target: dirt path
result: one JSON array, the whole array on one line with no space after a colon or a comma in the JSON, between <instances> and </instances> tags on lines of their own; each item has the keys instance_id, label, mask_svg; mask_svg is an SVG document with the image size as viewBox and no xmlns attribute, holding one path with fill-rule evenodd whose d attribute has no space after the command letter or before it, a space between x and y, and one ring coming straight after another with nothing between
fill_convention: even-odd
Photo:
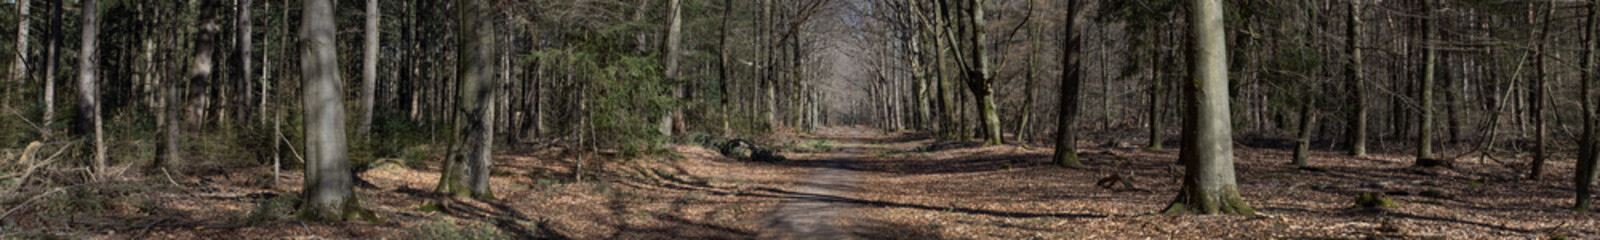
<instances>
[{"instance_id":1,"label":"dirt path","mask_svg":"<svg viewBox=\"0 0 1600 240\"><path fill-rule=\"evenodd\" d=\"M832 153L823 154L824 158L816 161L818 166L793 193L796 197L786 201L767 216L767 230L761 233L761 239L861 239L846 228L849 217L856 204L845 200L851 195L860 179L856 171L850 169L869 151L861 137L872 134L861 130L841 130L844 132L831 134L829 138L840 139L844 147Z\"/></svg>"}]
</instances>

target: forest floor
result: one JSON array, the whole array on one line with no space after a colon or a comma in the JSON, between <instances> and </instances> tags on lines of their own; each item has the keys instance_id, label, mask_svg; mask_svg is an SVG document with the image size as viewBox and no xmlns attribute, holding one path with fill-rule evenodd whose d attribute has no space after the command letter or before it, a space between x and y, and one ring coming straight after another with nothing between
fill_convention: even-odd
<instances>
[{"instance_id":1,"label":"forest floor","mask_svg":"<svg viewBox=\"0 0 1600 240\"><path fill-rule=\"evenodd\" d=\"M596 161L594 155L584 155L591 165L582 182L572 179L578 156L558 147L498 153L492 185L500 199L484 201L450 198L430 193L438 177L436 160L414 168L385 163L359 174L356 193L377 218L365 222L327 223L293 221L287 201L301 184L298 171L289 171L273 186L268 168L258 167L185 174L170 179L160 173L146 181L73 187L24 208L6 220L5 238L176 239L447 239L477 238L612 239L1354 239L1366 238L1439 239L1535 239L1600 237L1596 214L1570 212L1572 161L1552 161L1544 181L1523 180L1514 168L1463 160L1453 169L1412 169L1409 156L1380 154L1354 159L1335 152L1314 152L1311 162L1315 169L1298 169L1287 164L1292 153L1286 148L1236 145L1239 184L1246 202L1259 211L1255 216L1152 215L1172 199L1182 170L1176 163L1177 150L1146 150L1080 142L1087 168L1061 169L1050 164L1051 149L1001 146L942 145L915 134L836 128L787 140L827 146L783 153L790 161L767 163L730 159L711 149L692 146L672 147L673 157ZM1357 193L1389 193L1399 206L1372 210L1354 208ZM1123 175L1136 189L1098 187L1095 182L1112 175ZM910 151L923 146L946 146L933 151ZM6 201L0 207L11 210L19 201ZM442 203L443 209L428 209L429 202Z\"/></svg>"}]
</instances>

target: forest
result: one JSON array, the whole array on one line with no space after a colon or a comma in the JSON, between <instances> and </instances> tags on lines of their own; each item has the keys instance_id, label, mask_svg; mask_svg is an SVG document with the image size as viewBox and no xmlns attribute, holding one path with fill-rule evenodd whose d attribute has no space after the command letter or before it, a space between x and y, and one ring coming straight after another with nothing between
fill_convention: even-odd
<instances>
[{"instance_id":1,"label":"forest","mask_svg":"<svg viewBox=\"0 0 1600 240\"><path fill-rule=\"evenodd\" d=\"M1600 238L1593 193L1599 174L1600 0L288 0L0 0L0 57L0 111L0 239L1585 239Z\"/></svg>"}]
</instances>

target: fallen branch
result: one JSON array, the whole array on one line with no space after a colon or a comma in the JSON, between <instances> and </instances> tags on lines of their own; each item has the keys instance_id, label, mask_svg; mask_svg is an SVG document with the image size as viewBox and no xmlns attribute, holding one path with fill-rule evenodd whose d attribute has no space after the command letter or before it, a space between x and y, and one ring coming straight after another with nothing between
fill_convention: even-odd
<instances>
[{"instance_id":1,"label":"fallen branch","mask_svg":"<svg viewBox=\"0 0 1600 240\"><path fill-rule=\"evenodd\" d=\"M40 168L48 165L54 163L59 156L64 153L66 149L70 149L73 144L68 144L67 146L60 149L49 157L36 164L30 164L29 167L24 170L21 176L13 186L12 188L6 191L8 195L17 191L21 190L24 184L27 183L28 178L31 177L32 173Z\"/></svg>"},{"instance_id":2,"label":"fallen branch","mask_svg":"<svg viewBox=\"0 0 1600 240\"><path fill-rule=\"evenodd\" d=\"M294 146L294 144L287 139L282 133L281 131L277 131L277 135L282 142L285 143L294 155L302 164L306 163L306 162L301 155Z\"/></svg>"},{"instance_id":3,"label":"fallen branch","mask_svg":"<svg viewBox=\"0 0 1600 240\"><path fill-rule=\"evenodd\" d=\"M58 187L52 190L40 195L33 197L28 200L21 203L4 213L0 215L0 220L2 220L18 210L39 199L44 197L66 189L70 187Z\"/></svg>"}]
</instances>

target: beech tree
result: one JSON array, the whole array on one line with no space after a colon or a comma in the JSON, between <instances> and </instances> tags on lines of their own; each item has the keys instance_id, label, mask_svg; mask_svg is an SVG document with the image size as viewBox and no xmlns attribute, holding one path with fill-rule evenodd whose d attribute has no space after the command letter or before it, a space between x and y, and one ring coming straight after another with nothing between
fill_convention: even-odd
<instances>
[{"instance_id":1,"label":"beech tree","mask_svg":"<svg viewBox=\"0 0 1600 240\"><path fill-rule=\"evenodd\" d=\"M1077 156L1077 137L1075 125L1079 116L1081 86L1083 82L1080 50L1082 46L1082 33L1078 26L1078 19L1081 12L1081 0L1068 0L1065 4L1068 13L1063 25L1063 38L1061 42L1062 67L1060 98L1059 105L1061 109L1058 118L1056 145L1054 160L1055 164L1062 167L1078 167L1082 165Z\"/></svg>"},{"instance_id":2,"label":"beech tree","mask_svg":"<svg viewBox=\"0 0 1600 240\"><path fill-rule=\"evenodd\" d=\"M1183 127L1183 144L1179 157L1185 168L1182 186L1177 196L1163 213L1174 213L1216 214L1220 213L1250 215L1255 212L1240 196L1234 172L1232 127L1228 87L1228 59L1224 25L1222 0L1189 0L1191 48L1189 52L1191 81L1185 81L1186 111Z\"/></svg>"},{"instance_id":3,"label":"beech tree","mask_svg":"<svg viewBox=\"0 0 1600 240\"><path fill-rule=\"evenodd\" d=\"M459 84L457 113L462 117L455 127L456 138L459 144L453 144L450 155L446 160L436 191L459 196L468 196L481 199L495 199L489 185L489 180L493 153L495 117L494 105L501 84L495 76L494 52L496 44L495 29L495 19L483 16L491 14L488 0L457 0L457 23L456 36L460 39L457 51L458 65L456 74Z\"/></svg>"},{"instance_id":4,"label":"beech tree","mask_svg":"<svg viewBox=\"0 0 1600 240\"><path fill-rule=\"evenodd\" d=\"M301 207L299 216L304 219L337 221L358 218L362 210L359 200L352 191L353 180L348 153L348 142L345 131L345 113L342 95L345 89L338 73L338 51L336 43L336 26L334 22L334 6L332 0L307 0L303 2L300 36L301 48L301 66L305 127L305 179L303 188L305 200Z\"/></svg>"},{"instance_id":5,"label":"beech tree","mask_svg":"<svg viewBox=\"0 0 1600 240\"><path fill-rule=\"evenodd\" d=\"M378 0L366 0L366 17L364 33L364 48L362 68L361 107L361 116L356 133L362 138L367 138L370 134L375 104L376 85L378 70L378 57L380 49L380 37L379 22L382 16L378 6Z\"/></svg>"},{"instance_id":6,"label":"beech tree","mask_svg":"<svg viewBox=\"0 0 1600 240\"><path fill-rule=\"evenodd\" d=\"M79 60L79 85L78 120L75 120L80 134L92 133L93 151L93 175L95 179L103 179L107 177L106 150L102 129L103 123L100 111L98 83L98 28L98 0L82 0L82 41Z\"/></svg>"}]
</instances>

